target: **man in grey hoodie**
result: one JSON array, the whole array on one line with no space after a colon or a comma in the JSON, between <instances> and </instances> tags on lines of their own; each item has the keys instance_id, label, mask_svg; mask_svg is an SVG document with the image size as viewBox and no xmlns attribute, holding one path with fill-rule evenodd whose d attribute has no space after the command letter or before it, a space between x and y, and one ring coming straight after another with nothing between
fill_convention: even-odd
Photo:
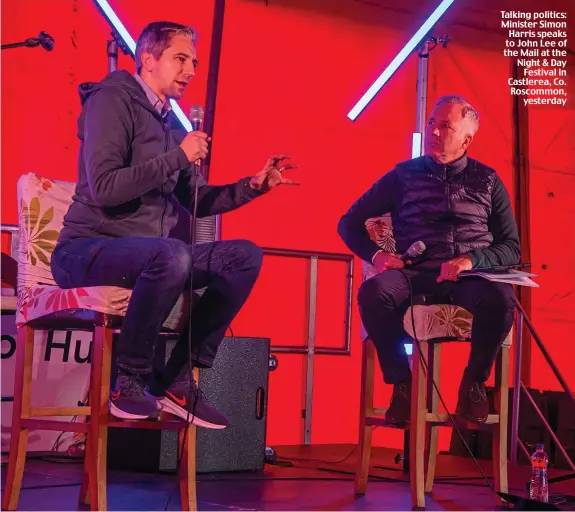
<instances>
[{"instance_id":1,"label":"man in grey hoodie","mask_svg":"<svg viewBox=\"0 0 575 512\"><path fill-rule=\"evenodd\" d=\"M146 26L138 41L136 51L136 75L121 71L110 73L101 83L86 83L79 86L83 109L77 123L80 142L78 184L50 265L59 287L118 286L133 290L118 342L116 388L110 398L110 410L114 416L127 419L142 419L155 415L158 408L169 411L200 426L225 429L229 422L203 395L189 374L187 336L183 335L176 345L163 373L152 376L152 364L157 339L163 324L193 275L193 289L207 288L189 318L194 347L192 365L210 368L227 328L248 297L258 276L262 261L261 250L252 243L242 240L197 244L191 257L191 245L167 236L177 223L179 208L193 212L196 178L190 163L207 157L209 137L205 133L194 131L186 134L171 111L169 100L180 98L194 74L197 63L194 29L171 22L157 22ZM200 177L198 183L197 216L204 217L231 211L278 186L296 183L282 176L282 171L296 167L286 161L286 155L273 155L258 174L229 185L210 186Z\"/></svg>"}]
</instances>

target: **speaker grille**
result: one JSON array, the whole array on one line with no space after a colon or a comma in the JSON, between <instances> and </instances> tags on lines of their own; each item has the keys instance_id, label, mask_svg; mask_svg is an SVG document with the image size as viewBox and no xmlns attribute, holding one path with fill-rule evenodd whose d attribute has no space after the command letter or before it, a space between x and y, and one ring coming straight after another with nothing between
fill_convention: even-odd
<instances>
[{"instance_id":1,"label":"speaker grille","mask_svg":"<svg viewBox=\"0 0 575 512\"><path fill-rule=\"evenodd\" d=\"M206 396L230 421L230 427L224 430L197 429L197 472L253 471L263 469L265 457L265 440L266 430L270 340L265 338L225 337L220 346L213 367L209 369L200 369L199 383ZM173 471L177 468L178 444L176 431L162 431L159 464L160 471ZM166 346L166 361L174 345L174 341L167 341ZM258 418L258 398L261 393L263 405Z\"/></svg>"},{"instance_id":2,"label":"speaker grille","mask_svg":"<svg viewBox=\"0 0 575 512\"><path fill-rule=\"evenodd\" d=\"M220 215L202 218L198 218L196 222L196 243L204 243L216 241L220 238L219 234L219 230L220 216Z\"/></svg>"}]
</instances>

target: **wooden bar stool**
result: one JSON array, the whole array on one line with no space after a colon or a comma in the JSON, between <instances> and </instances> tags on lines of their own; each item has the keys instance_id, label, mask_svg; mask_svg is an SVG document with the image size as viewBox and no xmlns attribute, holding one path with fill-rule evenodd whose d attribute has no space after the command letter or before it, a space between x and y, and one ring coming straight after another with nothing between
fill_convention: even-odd
<instances>
[{"instance_id":1,"label":"wooden bar stool","mask_svg":"<svg viewBox=\"0 0 575 512\"><path fill-rule=\"evenodd\" d=\"M451 426L447 413L439 413L439 397L433 385L433 378L439 389L440 359L441 344L448 342L470 341L472 315L462 307L446 304L426 304L415 299L413 310L413 318L421 354L415 341L413 345L412 371L411 420L409 426L409 460L412 501L414 507L425 507L425 492L431 493L434 480L438 439L438 426ZM384 421L385 408L375 408L374 403L374 376L376 356L375 349L362 325L362 362L360 408L359 455L355 476L355 492L359 495L365 494L369 474L373 426L387 426ZM480 427L493 430L493 470L496 491L507 492L507 449L509 349L512 337L510 332L503 345L496 361L495 385L496 395L494 403L495 414L490 414L485 424ZM390 217L381 217L367 220L366 228L372 240L384 251L395 253L395 245ZM409 336L414 337L411 310L409 308L404 317L404 328ZM377 274L371 264L363 262L363 281ZM458 423L458 428L477 429L478 425L470 422ZM424 359L427 363L429 372L425 371Z\"/></svg>"},{"instance_id":2,"label":"wooden bar stool","mask_svg":"<svg viewBox=\"0 0 575 512\"><path fill-rule=\"evenodd\" d=\"M452 426L448 414L439 412L440 401L433 380L439 390L440 360L441 347L443 343L454 341L470 341L472 315L464 309L446 305L414 306L414 316L420 320L415 322L420 351L415 343L413 349L410 448L410 475L413 506L425 507L424 493L432 493L437 453L438 433L438 426ZM493 474L495 481L495 490L507 493L508 488L507 467L509 374L509 355L512 333L510 333L504 342L497 357L495 369L495 383L494 414L489 414L485 423L480 425L467 421L457 421L457 428L470 430L489 429L493 432L492 457ZM437 336L437 332L421 332L416 326L422 326L429 315L433 315L445 308L458 308L461 333L457 336ZM409 335L413 337L409 310L404 318L404 327ZM463 323L465 319L469 320L467 326ZM427 361L427 371L423 361Z\"/></svg>"},{"instance_id":3,"label":"wooden bar stool","mask_svg":"<svg viewBox=\"0 0 575 512\"><path fill-rule=\"evenodd\" d=\"M18 260L18 306L16 314L17 336L13 415L7 476L2 505L4 510L14 510L17 506L23 477L29 429L51 430L84 433L86 437L84 471L79 501L90 506L92 510L106 510L106 471L107 435L109 427L179 430L182 443L183 433L187 430L180 475L182 510L197 510L196 487L196 431L194 426L178 421L119 421L109 415L108 407L112 357L112 339L115 330L119 329L131 295L131 290L114 287L93 287L64 290L57 287L50 272L50 258L74 190L74 183L48 180L34 174L22 175L18 183L18 196L20 237ZM31 400L34 335L37 330L84 330L93 332L92 355L88 406L74 407L33 407ZM184 316L189 310L188 301L182 296L164 326L168 332L176 332L182 328ZM85 423L50 419L59 416L77 416L87 418Z\"/></svg>"}]
</instances>

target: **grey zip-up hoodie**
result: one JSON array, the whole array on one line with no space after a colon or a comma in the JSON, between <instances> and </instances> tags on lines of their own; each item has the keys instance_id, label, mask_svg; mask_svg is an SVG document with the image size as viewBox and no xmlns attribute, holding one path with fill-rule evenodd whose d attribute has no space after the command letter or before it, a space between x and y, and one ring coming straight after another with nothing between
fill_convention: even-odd
<instances>
[{"instance_id":1,"label":"grey zip-up hoodie","mask_svg":"<svg viewBox=\"0 0 575 512\"><path fill-rule=\"evenodd\" d=\"M144 236L167 237L178 220L177 202L192 212L195 177L185 152L179 146L186 133L171 111L164 119L153 107L141 86L131 74L125 71L117 71L108 75L101 83L83 83L79 89L83 108L78 121L78 135L81 141L78 165L78 181L72 203L64 219L64 225L59 242L82 237L109 237ZM240 207L261 194L249 187L249 177L233 184L220 186L210 186L200 177L197 210L198 218L227 212Z\"/></svg>"}]
</instances>

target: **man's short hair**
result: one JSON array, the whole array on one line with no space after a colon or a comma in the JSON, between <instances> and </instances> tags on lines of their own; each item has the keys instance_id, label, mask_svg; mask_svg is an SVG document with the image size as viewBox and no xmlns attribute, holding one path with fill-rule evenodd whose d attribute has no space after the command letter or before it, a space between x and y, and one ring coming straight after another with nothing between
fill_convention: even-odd
<instances>
[{"instance_id":1,"label":"man's short hair","mask_svg":"<svg viewBox=\"0 0 575 512\"><path fill-rule=\"evenodd\" d=\"M462 97L458 95L447 95L439 98L436 103L435 107L437 107L441 104L446 103L452 103L462 105L462 115L463 119L469 120L474 128L473 135L478 131L480 124L480 116L477 110L467 101Z\"/></svg>"},{"instance_id":2,"label":"man's short hair","mask_svg":"<svg viewBox=\"0 0 575 512\"><path fill-rule=\"evenodd\" d=\"M135 59L137 72L140 73L142 66L142 52L150 52L156 60L159 60L164 51L169 47L172 38L176 35L186 35L195 43L197 35L195 29L189 26L167 21L160 21L151 23L145 27L140 35L136 46Z\"/></svg>"}]
</instances>

